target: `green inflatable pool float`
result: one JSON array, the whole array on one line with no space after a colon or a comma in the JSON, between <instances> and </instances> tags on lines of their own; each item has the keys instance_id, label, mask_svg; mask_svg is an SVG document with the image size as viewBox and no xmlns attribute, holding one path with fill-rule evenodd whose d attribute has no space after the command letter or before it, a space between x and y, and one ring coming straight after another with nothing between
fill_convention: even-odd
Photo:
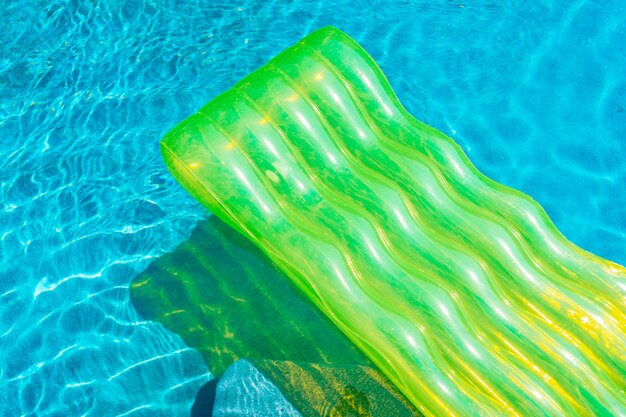
<instances>
[{"instance_id":1,"label":"green inflatable pool float","mask_svg":"<svg viewBox=\"0 0 626 417\"><path fill-rule=\"evenodd\" d=\"M336 28L324 28L311 34L270 61L170 131L161 142L164 158L173 175L195 198L262 249L331 320L390 378L415 406L429 416L626 416L626 270L621 266L595 256L571 244L559 233L540 206L526 195L496 183L477 171L451 138L411 117L398 101L376 62L354 41Z\"/></svg>"}]
</instances>

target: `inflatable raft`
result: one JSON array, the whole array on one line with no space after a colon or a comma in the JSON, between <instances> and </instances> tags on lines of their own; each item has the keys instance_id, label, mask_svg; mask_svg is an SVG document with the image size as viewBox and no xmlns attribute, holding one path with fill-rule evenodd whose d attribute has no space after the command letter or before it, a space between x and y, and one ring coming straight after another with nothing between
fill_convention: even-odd
<instances>
[{"instance_id":1,"label":"inflatable raft","mask_svg":"<svg viewBox=\"0 0 626 417\"><path fill-rule=\"evenodd\" d=\"M321 310L353 341L426 416L626 416L626 269L577 248L560 234L539 205L527 196L497 183L478 172L451 138L411 117L398 101L386 79L371 57L353 40L335 28L324 28L302 39L170 131L161 142L163 156L174 177L207 208L260 247Z\"/></svg>"}]
</instances>

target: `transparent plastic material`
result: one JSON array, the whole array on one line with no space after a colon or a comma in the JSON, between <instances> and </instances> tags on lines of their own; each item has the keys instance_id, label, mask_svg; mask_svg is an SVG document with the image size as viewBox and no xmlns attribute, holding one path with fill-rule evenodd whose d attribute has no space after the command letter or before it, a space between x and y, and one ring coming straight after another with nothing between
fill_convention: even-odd
<instances>
[{"instance_id":1,"label":"transparent plastic material","mask_svg":"<svg viewBox=\"0 0 626 417\"><path fill-rule=\"evenodd\" d=\"M358 44L335 28L321 28L269 62L170 131L161 143L167 165L181 184L215 214L257 244L336 325L391 379L410 401L428 416L626 416L626 270L621 266L595 256L568 242L556 229L540 206L526 195L498 184L478 172L451 138L411 117L398 101L378 66Z\"/></svg>"}]
</instances>

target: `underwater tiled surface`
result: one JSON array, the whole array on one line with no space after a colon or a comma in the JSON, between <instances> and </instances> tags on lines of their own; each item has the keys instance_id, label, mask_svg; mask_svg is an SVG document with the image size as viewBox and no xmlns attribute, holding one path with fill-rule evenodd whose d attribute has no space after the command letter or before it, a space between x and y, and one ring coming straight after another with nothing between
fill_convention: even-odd
<instances>
[{"instance_id":1,"label":"underwater tiled surface","mask_svg":"<svg viewBox=\"0 0 626 417\"><path fill-rule=\"evenodd\" d=\"M279 389L252 364L243 358L231 365L220 379L216 389L215 406L213 410L213 417L261 417L265 416L288 417L301 417L300 413L287 401Z\"/></svg>"}]
</instances>

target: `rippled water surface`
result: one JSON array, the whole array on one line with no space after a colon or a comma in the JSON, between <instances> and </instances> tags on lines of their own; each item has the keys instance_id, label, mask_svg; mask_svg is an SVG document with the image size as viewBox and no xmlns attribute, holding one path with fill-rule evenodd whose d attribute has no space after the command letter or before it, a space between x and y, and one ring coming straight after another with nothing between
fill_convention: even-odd
<instances>
[{"instance_id":1,"label":"rippled water surface","mask_svg":"<svg viewBox=\"0 0 626 417\"><path fill-rule=\"evenodd\" d=\"M272 1L210 2L60 1L5 1L0 10L0 394L0 415L77 416L186 416L198 388L212 376L198 354L158 324L141 320L129 302L128 283L152 261L186 239L197 221L208 214L171 179L159 155L158 140L172 126L290 44L316 28L333 23L361 43L379 63L409 111L455 138L481 170L491 177L530 194L542 204L567 237L583 247L619 263L626 264L626 5L623 1L355 1Z\"/></svg>"}]
</instances>

